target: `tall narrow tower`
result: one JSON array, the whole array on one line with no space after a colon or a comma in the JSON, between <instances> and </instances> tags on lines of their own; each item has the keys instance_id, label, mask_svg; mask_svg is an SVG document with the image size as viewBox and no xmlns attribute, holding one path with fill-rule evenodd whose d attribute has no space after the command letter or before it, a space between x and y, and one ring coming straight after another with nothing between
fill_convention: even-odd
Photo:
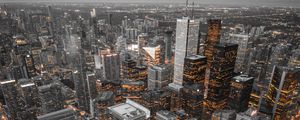
<instances>
[{"instance_id":1,"label":"tall narrow tower","mask_svg":"<svg viewBox=\"0 0 300 120\"><path fill-rule=\"evenodd\" d=\"M184 19L179 19L177 20L176 37L175 51L174 70L174 81L173 81L175 84L182 85L183 75L184 62L186 57L191 55L195 55L199 54L199 21L197 20L191 20L187 18L182 18Z\"/></svg>"}]
</instances>

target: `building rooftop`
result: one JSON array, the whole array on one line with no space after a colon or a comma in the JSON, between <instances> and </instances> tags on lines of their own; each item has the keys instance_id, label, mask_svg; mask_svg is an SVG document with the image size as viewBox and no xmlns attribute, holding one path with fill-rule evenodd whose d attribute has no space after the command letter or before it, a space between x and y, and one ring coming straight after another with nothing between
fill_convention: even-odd
<instances>
[{"instance_id":1,"label":"building rooftop","mask_svg":"<svg viewBox=\"0 0 300 120\"><path fill-rule=\"evenodd\" d=\"M133 120L137 118L139 118L146 115L146 113L140 109L137 108L130 104L126 103L122 103L111 107L108 107L108 108L113 115L118 115L114 117L116 117L120 119L127 120Z\"/></svg>"},{"instance_id":2,"label":"building rooftop","mask_svg":"<svg viewBox=\"0 0 300 120\"><path fill-rule=\"evenodd\" d=\"M199 59L203 59L207 57L200 55L190 55L192 56L187 56L186 59L196 60Z\"/></svg>"},{"instance_id":3,"label":"building rooftop","mask_svg":"<svg viewBox=\"0 0 300 120\"><path fill-rule=\"evenodd\" d=\"M243 82L248 81L254 79L253 77L249 77L248 75L240 75L233 78L236 82Z\"/></svg>"},{"instance_id":4,"label":"building rooftop","mask_svg":"<svg viewBox=\"0 0 300 120\"><path fill-rule=\"evenodd\" d=\"M161 111L156 112L156 116L160 118L162 118L166 120L175 120L177 116L176 114L170 111L165 110L161 110Z\"/></svg>"}]
</instances>

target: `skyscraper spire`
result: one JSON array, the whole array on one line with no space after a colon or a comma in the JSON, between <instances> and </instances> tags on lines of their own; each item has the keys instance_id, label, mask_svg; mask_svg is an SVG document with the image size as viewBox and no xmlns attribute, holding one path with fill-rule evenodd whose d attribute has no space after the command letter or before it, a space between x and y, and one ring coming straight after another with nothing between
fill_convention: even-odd
<instances>
[{"instance_id":1,"label":"skyscraper spire","mask_svg":"<svg viewBox=\"0 0 300 120\"><path fill-rule=\"evenodd\" d=\"M192 14L191 19L194 19L194 1L192 4Z\"/></svg>"},{"instance_id":2,"label":"skyscraper spire","mask_svg":"<svg viewBox=\"0 0 300 120\"><path fill-rule=\"evenodd\" d=\"M188 17L188 0L186 0L186 11L185 16Z\"/></svg>"}]
</instances>

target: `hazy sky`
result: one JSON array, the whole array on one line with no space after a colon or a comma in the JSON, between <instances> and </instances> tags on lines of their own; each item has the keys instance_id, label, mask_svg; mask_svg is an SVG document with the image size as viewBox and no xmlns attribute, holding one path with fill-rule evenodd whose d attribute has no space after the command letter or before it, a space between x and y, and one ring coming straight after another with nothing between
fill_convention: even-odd
<instances>
[{"instance_id":1,"label":"hazy sky","mask_svg":"<svg viewBox=\"0 0 300 120\"><path fill-rule=\"evenodd\" d=\"M235 5L251 5L260 6L264 5L269 6L287 6L300 7L300 0L188 0L192 2L193 1L197 3L208 4L216 4ZM119 2L125 2L138 3L136 2L143 3L154 3L158 2L171 3L185 3L186 0L0 0L0 2Z\"/></svg>"}]
</instances>

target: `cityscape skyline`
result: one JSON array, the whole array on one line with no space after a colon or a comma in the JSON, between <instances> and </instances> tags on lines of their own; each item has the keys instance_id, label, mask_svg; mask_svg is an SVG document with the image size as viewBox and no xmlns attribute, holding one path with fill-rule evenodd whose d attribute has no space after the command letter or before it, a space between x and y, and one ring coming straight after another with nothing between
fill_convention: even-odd
<instances>
[{"instance_id":1,"label":"cityscape skyline","mask_svg":"<svg viewBox=\"0 0 300 120\"><path fill-rule=\"evenodd\" d=\"M71 2L67 0L59 0L40 1L30 0L26 3L16 0L0 4L0 120L7 120L300 120L300 8L286 7L284 5L292 4L298 7L295 2L263 0L264 1L252 0L252 4L256 7L248 6L251 0L246 0L233 7L237 0L229 0L225 3L215 0L203 0L196 3L190 0L185 1L171 0L164 4L158 4L154 1L137 0L131 1L88 1L84 3L78 0ZM263 2L280 5L282 7L265 7Z\"/></svg>"},{"instance_id":2,"label":"cityscape skyline","mask_svg":"<svg viewBox=\"0 0 300 120\"><path fill-rule=\"evenodd\" d=\"M221 0L223 1L217 0L189 0L190 3L195 2L193 3L200 4L206 4L219 5L223 5L240 6L238 5L247 6L260 6L279 7L292 7L299 8L300 6L300 1L294 0L241 0ZM187 1L181 0L153 0L149 1L145 0L112 0L114 1L108 0L88 0L86 1L76 0L32 0L2 0L0 3L13 3L26 2L30 3L34 2L41 3L53 3L57 2L58 3L62 2L73 3L138 3L142 4L145 3L149 4L164 3L182 4L186 2Z\"/></svg>"}]
</instances>

